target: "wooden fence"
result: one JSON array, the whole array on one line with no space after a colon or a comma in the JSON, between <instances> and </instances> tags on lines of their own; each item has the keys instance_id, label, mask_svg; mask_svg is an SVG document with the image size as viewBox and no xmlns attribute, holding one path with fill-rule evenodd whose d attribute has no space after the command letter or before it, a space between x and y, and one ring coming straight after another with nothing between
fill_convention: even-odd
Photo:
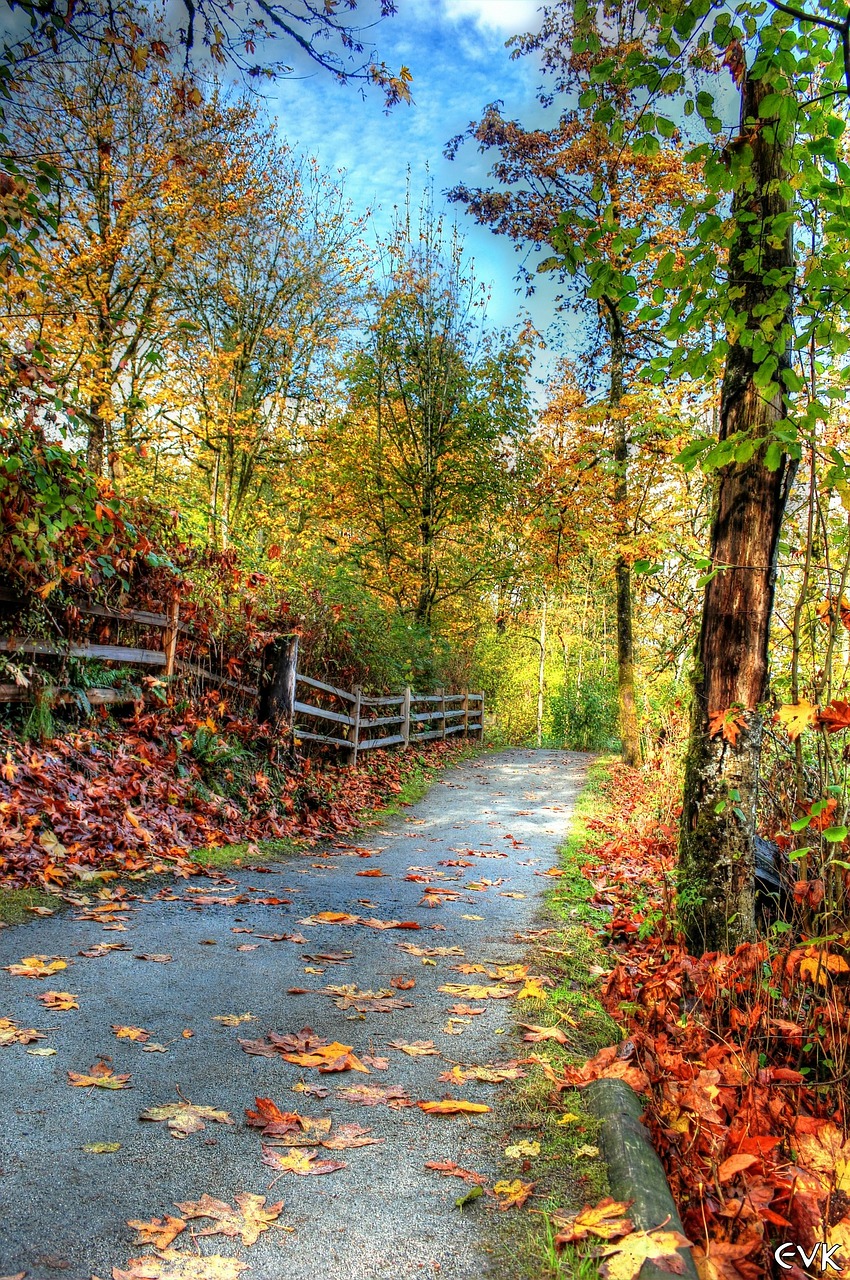
<instances>
[{"instance_id":1,"label":"wooden fence","mask_svg":"<svg viewBox=\"0 0 850 1280\"><path fill-rule=\"evenodd\" d=\"M315 742L350 752L350 763L356 763L360 752L483 732L485 696L480 692L416 694L408 687L399 694L371 697L358 686L349 691L298 672L298 636L279 636L262 652L257 686L249 685L177 656L179 634L190 632L180 621L177 600L167 614L135 610L113 610L100 605L78 606L81 615L163 631L161 649L81 642L34 640L13 636L0 639L0 652L38 657L66 657L161 669L166 678L179 673L230 688L257 704L258 720L287 726L296 740ZM115 704L137 700L132 692L107 688L88 688L78 691L59 685L42 689L55 702L73 702L81 691L92 705ZM0 702L27 702L33 695L29 688L15 684L0 684Z\"/></svg>"}]
</instances>

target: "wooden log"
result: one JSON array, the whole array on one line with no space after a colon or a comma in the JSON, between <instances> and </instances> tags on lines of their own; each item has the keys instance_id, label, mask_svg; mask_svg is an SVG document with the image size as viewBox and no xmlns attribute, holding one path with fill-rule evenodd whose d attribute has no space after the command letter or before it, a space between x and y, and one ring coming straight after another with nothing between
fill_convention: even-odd
<instances>
[{"instance_id":1,"label":"wooden log","mask_svg":"<svg viewBox=\"0 0 850 1280\"><path fill-rule=\"evenodd\" d=\"M318 707L295 700L293 704L293 710L299 714L312 716L349 726L354 723L354 718L344 713L340 713Z\"/></svg>"},{"instance_id":2,"label":"wooden log","mask_svg":"<svg viewBox=\"0 0 850 1280\"><path fill-rule=\"evenodd\" d=\"M368 730L381 726L392 724L399 724L403 723L404 718L401 714L397 716L385 716L367 720L361 718L361 729Z\"/></svg>"},{"instance_id":3,"label":"wooden log","mask_svg":"<svg viewBox=\"0 0 850 1280\"><path fill-rule=\"evenodd\" d=\"M359 752L374 748L380 748L403 744L404 740L403 736L399 734L377 739L365 739L359 742L358 747Z\"/></svg>"},{"instance_id":4,"label":"wooden log","mask_svg":"<svg viewBox=\"0 0 850 1280\"><path fill-rule=\"evenodd\" d=\"M421 733L412 734L410 740L418 742L441 738L443 735L442 729L438 729Z\"/></svg>"},{"instance_id":5,"label":"wooden log","mask_svg":"<svg viewBox=\"0 0 850 1280\"><path fill-rule=\"evenodd\" d=\"M352 703L356 700L353 694L326 683L298 673L296 673L296 682L334 695L342 699Z\"/></svg>"},{"instance_id":6,"label":"wooden log","mask_svg":"<svg viewBox=\"0 0 850 1280\"><path fill-rule=\"evenodd\" d=\"M72 704L77 701L77 694L83 694L92 706L103 705L128 704L139 701L137 694L122 690L107 688L72 689L47 686L38 691L52 703ZM12 684L1 684L0 689L0 703L26 702L32 699L33 689Z\"/></svg>"},{"instance_id":7,"label":"wooden log","mask_svg":"<svg viewBox=\"0 0 850 1280\"><path fill-rule=\"evenodd\" d=\"M234 689L251 698L256 698L258 694L256 689L209 670L199 665L177 658L175 664L176 668L181 671L198 677L205 680Z\"/></svg>"},{"instance_id":8,"label":"wooden log","mask_svg":"<svg viewBox=\"0 0 850 1280\"><path fill-rule=\"evenodd\" d=\"M354 689L355 702L351 743L352 743L351 765L356 766L360 745L359 738L362 689L358 684Z\"/></svg>"},{"instance_id":9,"label":"wooden log","mask_svg":"<svg viewBox=\"0 0 850 1280\"><path fill-rule=\"evenodd\" d=\"M298 639L297 635L278 636L263 648L258 693L258 723L292 726L294 711Z\"/></svg>"},{"instance_id":10,"label":"wooden log","mask_svg":"<svg viewBox=\"0 0 850 1280\"><path fill-rule=\"evenodd\" d=\"M175 591L170 603L168 617L168 624L163 636L163 651L166 657L165 671L166 677L170 677L174 674L179 622L179 598Z\"/></svg>"},{"instance_id":11,"label":"wooden log","mask_svg":"<svg viewBox=\"0 0 850 1280\"><path fill-rule=\"evenodd\" d=\"M372 707L380 706L401 705L404 700L404 694L397 695L376 697L362 697L360 705Z\"/></svg>"},{"instance_id":12,"label":"wooden log","mask_svg":"<svg viewBox=\"0 0 850 1280\"><path fill-rule=\"evenodd\" d=\"M409 746L410 736L411 708L411 687L407 685L403 697L403 727L402 731L405 747Z\"/></svg>"},{"instance_id":13,"label":"wooden log","mask_svg":"<svg viewBox=\"0 0 850 1280\"><path fill-rule=\"evenodd\" d=\"M68 643L62 644L37 640L33 641L12 637L0 640L0 651L47 656L59 656L86 659L98 659L112 661L127 665L165 666L166 656L160 651L156 651L112 645L84 644Z\"/></svg>"},{"instance_id":14,"label":"wooden log","mask_svg":"<svg viewBox=\"0 0 850 1280\"><path fill-rule=\"evenodd\" d=\"M319 734L296 728L294 732L294 737L299 740L302 739L340 747L349 749L353 746L349 740L326 735Z\"/></svg>"}]
</instances>

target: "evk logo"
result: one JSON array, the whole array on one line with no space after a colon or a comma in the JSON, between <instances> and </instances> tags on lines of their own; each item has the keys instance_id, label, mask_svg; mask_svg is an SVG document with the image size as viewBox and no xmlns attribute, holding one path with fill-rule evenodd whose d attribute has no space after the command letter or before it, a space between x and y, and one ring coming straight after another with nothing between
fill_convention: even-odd
<instances>
[{"instance_id":1,"label":"evk logo","mask_svg":"<svg viewBox=\"0 0 850 1280\"><path fill-rule=\"evenodd\" d=\"M818 1242L807 1250L803 1246L790 1243L783 1244L775 1249L774 1258L781 1270L789 1270L797 1264L807 1269L815 1269L823 1273L841 1273L843 1266L840 1257L840 1245L830 1245L825 1242Z\"/></svg>"}]
</instances>

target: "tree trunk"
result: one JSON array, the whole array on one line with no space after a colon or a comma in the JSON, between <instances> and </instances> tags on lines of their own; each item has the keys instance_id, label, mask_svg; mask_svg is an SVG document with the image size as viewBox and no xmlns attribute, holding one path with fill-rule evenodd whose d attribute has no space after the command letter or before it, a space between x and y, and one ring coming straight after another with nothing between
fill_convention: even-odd
<instances>
[{"instance_id":1,"label":"tree trunk","mask_svg":"<svg viewBox=\"0 0 850 1280\"><path fill-rule=\"evenodd\" d=\"M546 625L547 621L547 594L544 589L543 596L539 640L540 650L538 670L536 731L536 744L538 748L542 748L542 735L544 704L546 647L547 633Z\"/></svg>"},{"instance_id":2,"label":"tree trunk","mask_svg":"<svg viewBox=\"0 0 850 1280\"><path fill-rule=\"evenodd\" d=\"M634 767L640 764L640 745L635 692L631 581L630 563L624 555L619 553L615 565L618 673L619 722L622 759L625 764ZM622 540L630 534L626 505L628 496L628 445L625 420L619 411L624 389L623 383L625 358L624 337L619 313L615 305L609 304L608 318L611 347L611 364L609 405L612 410L616 472L614 499L618 514L618 535Z\"/></svg>"},{"instance_id":3,"label":"tree trunk","mask_svg":"<svg viewBox=\"0 0 850 1280\"><path fill-rule=\"evenodd\" d=\"M679 862L679 915L692 951L729 950L755 936L754 850L762 728L759 706L766 696L769 630L774 596L777 543L796 464L783 455L773 471L764 465L771 431L785 413L779 390L769 398L754 382L760 367L749 341L730 346L722 385L719 434L721 441L740 432L753 439L767 437L748 460L729 464L719 470L710 544L713 574L706 587L697 656L691 734L686 762ZM766 84L747 78L742 91L740 163L744 166L733 205L737 233L730 252L728 279L740 291L739 314L752 334L775 321L777 334L790 319L793 270L792 232L784 217L792 210L791 200L779 190L783 171L783 147L770 123L757 124L759 104L770 90ZM710 719L722 712L736 717L726 734L711 734ZM788 359L780 356L777 380ZM772 220L783 216L780 232Z\"/></svg>"},{"instance_id":4,"label":"tree trunk","mask_svg":"<svg viewBox=\"0 0 850 1280\"><path fill-rule=\"evenodd\" d=\"M265 646L262 654L259 684L258 723L271 723L275 729L286 727L291 729L293 719L296 685L298 642L297 634L278 637Z\"/></svg>"}]
</instances>

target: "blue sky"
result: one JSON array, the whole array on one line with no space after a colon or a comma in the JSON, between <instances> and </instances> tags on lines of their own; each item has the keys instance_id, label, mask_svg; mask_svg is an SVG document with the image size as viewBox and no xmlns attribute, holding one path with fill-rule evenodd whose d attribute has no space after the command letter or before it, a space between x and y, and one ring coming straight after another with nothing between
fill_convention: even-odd
<instances>
[{"instance_id":1,"label":"blue sky","mask_svg":"<svg viewBox=\"0 0 850 1280\"><path fill-rule=\"evenodd\" d=\"M394 206L403 202L408 172L414 201L432 175L439 205L444 191L459 181L485 182L487 161L468 143L453 163L442 155L447 141L464 130L491 100L503 99L506 113L526 121L535 113L535 91L540 79L534 58L512 59L504 44L511 34L535 28L538 0L399 0L399 15L382 22L375 32L380 57L393 69L406 64L413 73L414 106L399 105L386 115L379 90L362 96L354 86L337 84L326 72L279 83L268 99L269 108L278 116L281 134L291 145L315 155L324 168L346 171L346 192L358 213L370 208L374 232L383 236L391 225ZM467 253L474 260L476 277L492 288L488 320L498 326L514 326L519 312L527 308L539 330L545 329L553 313L553 287L546 282L530 300L516 292L515 274L520 261L510 242L475 224L459 204L450 209L464 235Z\"/></svg>"}]
</instances>

